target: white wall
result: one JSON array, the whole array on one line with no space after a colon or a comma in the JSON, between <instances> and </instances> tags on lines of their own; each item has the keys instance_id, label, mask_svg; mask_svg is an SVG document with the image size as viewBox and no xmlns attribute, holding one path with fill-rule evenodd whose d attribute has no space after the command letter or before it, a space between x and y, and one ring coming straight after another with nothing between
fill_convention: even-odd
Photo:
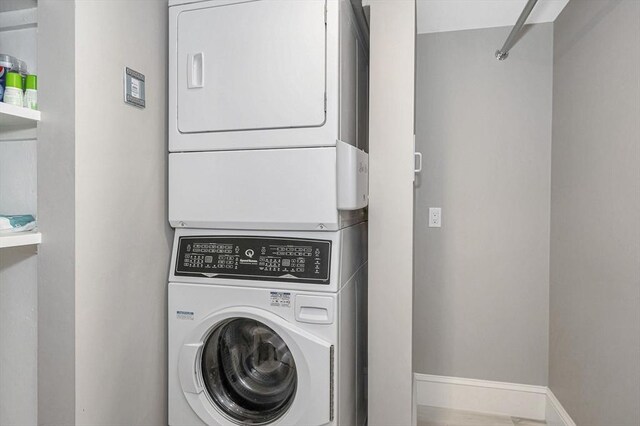
<instances>
[{"instance_id":1,"label":"white wall","mask_svg":"<svg viewBox=\"0 0 640 426\"><path fill-rule=\"evenodd\" d=\"M455 31L486 28L505 27L511 28L517 20L526 4L527 0L430 0L417 0L417 20L418 34L429 33ZM526 20L527 24L549 23L554 21L558 15L570 0L539 0Z\"/></svg>"},{"instance_id":2,"label":"white wall","mask_svg":"<svg viewBox=\"0 0 640 426\"><path fill-rule=\"evenodd\" d=\"M37 398L33 390L37 385L36 365L37 361L37 273L36 247L29 247L0 249L0 425L21 424L32 424L36 422ZM37 183L37 140L0 140L0 214L35 214L37 207L36 187ZM0 52L3 52L4 37L7 33L0 33Z\"/></svg>"},{"instance_id":3,"label":"white wall","mask_svg":"<svg viewBox=\"0 0 640 426\"><path fill-rule=\"evenodd\" d=\"M39 340L38 369L39 424L166 425L166 291L171 235L166 216L166 167L167 159L166 118L167 2L154 0L133 2L40 0L41 96L43 120L39 129L42 143L39 147L39 211L43 234L39 263ZM126 65L146 75L147 108L141 110L123 103L123 70Z\"/></svg>"},{"instance_id":4,"label":"white wall","mask_svg":"<svg viewBox=\"0 0 640 426\"><path fill-rule=\"evenodd\" d=\"M77 424L144 425L166 424L166 289L171 235L166 218L166 136L167 2L154 0L126 2L103 0L76 2L76 329L76 420ZM146 75L146 109L139 109L123 103L123 72L125 65Z\"/></svg>"},{"instance_id":5,"label":"white wall","mask_svg":"<svg viewBox=\"0 0 640 426\"><path fill-rule=\"evenodd\" d=\"M31 425L37 422L37 380L36 368L37 360L37 266L34 247L18 247L0 249L0 425Z\"/></svg>"},{"instance_id":6,"label":"white wall","mask_svg":"<svg viewBox=\"0 0 640 426\"><path fill-rule=\"evenodd\" d=\"M37 395L34 391L37 386L36 364L37 360L37 270L36 247L0 248L0 425L36 424L37 420ZM10 133L0 132L0 208L0 214L36 214L37 206L37 143L34 130L20 130ZM33 23L21 29L0 28L0 52L14 55L28 63L31 73L37 73L36 54L37 25ZM33 6L31 2L4 2L0 3L0 15L14 15L21 12L5 12L9 10Z\"/></svg>"},{"instance_id":7,"label":"white wall","mask_svg":"<svg viewBox=\"0 0 640 426\"><path fill-rule=\"evenodd\" d=\"M370 140L369 267L369 338L368 425L411 425L415 420L412 416L412 308L413 286L412 272L413 206L413 163L415 31L415 1L384 0L372 2L370 15Z\"/></svg>"}]
</instances>

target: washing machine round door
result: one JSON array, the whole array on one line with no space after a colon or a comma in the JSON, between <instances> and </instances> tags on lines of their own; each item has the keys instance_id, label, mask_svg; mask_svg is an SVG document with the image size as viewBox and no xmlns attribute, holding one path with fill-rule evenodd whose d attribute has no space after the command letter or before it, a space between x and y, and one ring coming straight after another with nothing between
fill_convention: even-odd
<instances>
[{"instance_id":1,"label":"washing machine round door","mask_svg":"<svg viewBox=\"0 0 640 426\"><path fill-rule=\"evenodd\" d=\"M276 426L322 426L333 420L334 376L334 349L332 344L275 314L258 308L244 306L227 308L203 318L185 339L180 349L178 359L178 375L183 394L192 409L205 424L212 426L262 425Z\"/></svg>"},{"instance_id":2,"label":"washing machine round door","mask_svg":"<svg viewBox=\"0 0 640 426\"><path fill-rule=\"evenodd\" d=\"M249 318L234 318L225 321L215 327L205 341L202 354L201 369L206 390L217 407L232 420L244 424L268 424L280 417L287 411L293 401L297 386L296 364L291 351L282 338L272 329L262 322Z\"/></svg>"}]
</instances>

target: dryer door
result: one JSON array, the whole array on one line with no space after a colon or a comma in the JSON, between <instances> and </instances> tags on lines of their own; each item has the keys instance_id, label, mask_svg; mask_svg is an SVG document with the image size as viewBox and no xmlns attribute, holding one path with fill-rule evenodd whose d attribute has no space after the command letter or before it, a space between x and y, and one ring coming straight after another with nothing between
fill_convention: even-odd
<instances>
[{"instance_id":1,"label":"dryer door","mask_svg":"<svg viewBox=\"0 0 640 426\"><path fill-rule=\"evenodd\" d=\"M185 396L196 413L206 424L223 425L244 424L267 425L320 425L329 422L332 417L331 407L333 363L331 346L270 313L253 308L246 308L242 311L227 311L207 318L181 350L179 361L180 380Z\"/></svg>"},{"instance_id":2,"label":"dryer door","mask_svg":"<svg viewBox=\"0 0 640 426\"><path fill-rule=\"evenodd\" d=\"M205 8L198 6L180 13L177 20L177 73L178 129L181 133L210 132L321 126L325 120L326 29L325 24L325 0L295 1L260 1L228 3Z\"/></svg>"}]
</instances>

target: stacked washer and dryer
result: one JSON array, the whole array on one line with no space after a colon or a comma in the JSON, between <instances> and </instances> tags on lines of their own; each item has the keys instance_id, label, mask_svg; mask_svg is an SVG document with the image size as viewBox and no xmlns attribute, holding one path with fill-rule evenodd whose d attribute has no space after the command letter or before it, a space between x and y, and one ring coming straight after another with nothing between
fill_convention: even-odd
<instances>
[{"instance_id":1,"label":"stacked washer and dryer","mask_svg":"<svg viewBox=\"0 0 640 426\"><path fill-rule=\"evenodd\" d=\"M169 425L363 425L366 421L366 353L367 231L365 211L368 201L368 30L359 26L350 0L208 0L169 0L169 222L176 229L169 279L168 325L169 329Z\"/></svg>"}]
</instances>

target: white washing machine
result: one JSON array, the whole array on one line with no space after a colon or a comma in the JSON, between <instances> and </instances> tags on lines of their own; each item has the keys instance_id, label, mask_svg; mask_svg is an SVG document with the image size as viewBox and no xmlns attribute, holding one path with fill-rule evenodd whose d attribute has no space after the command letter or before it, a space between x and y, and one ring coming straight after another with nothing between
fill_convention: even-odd
<instances>
[{"instance_id":1,"label":"white washing machine","mask_svg":"<svg viewBox=\"0 0 640 426\"><path fill-rule=\"evenodd\" d=\"M364 425L366 417L365 377L366 349L366 222L334 232L273 232L176 230L169 289L169 425L306 425Z\"/></svg>"}]
</instances>

